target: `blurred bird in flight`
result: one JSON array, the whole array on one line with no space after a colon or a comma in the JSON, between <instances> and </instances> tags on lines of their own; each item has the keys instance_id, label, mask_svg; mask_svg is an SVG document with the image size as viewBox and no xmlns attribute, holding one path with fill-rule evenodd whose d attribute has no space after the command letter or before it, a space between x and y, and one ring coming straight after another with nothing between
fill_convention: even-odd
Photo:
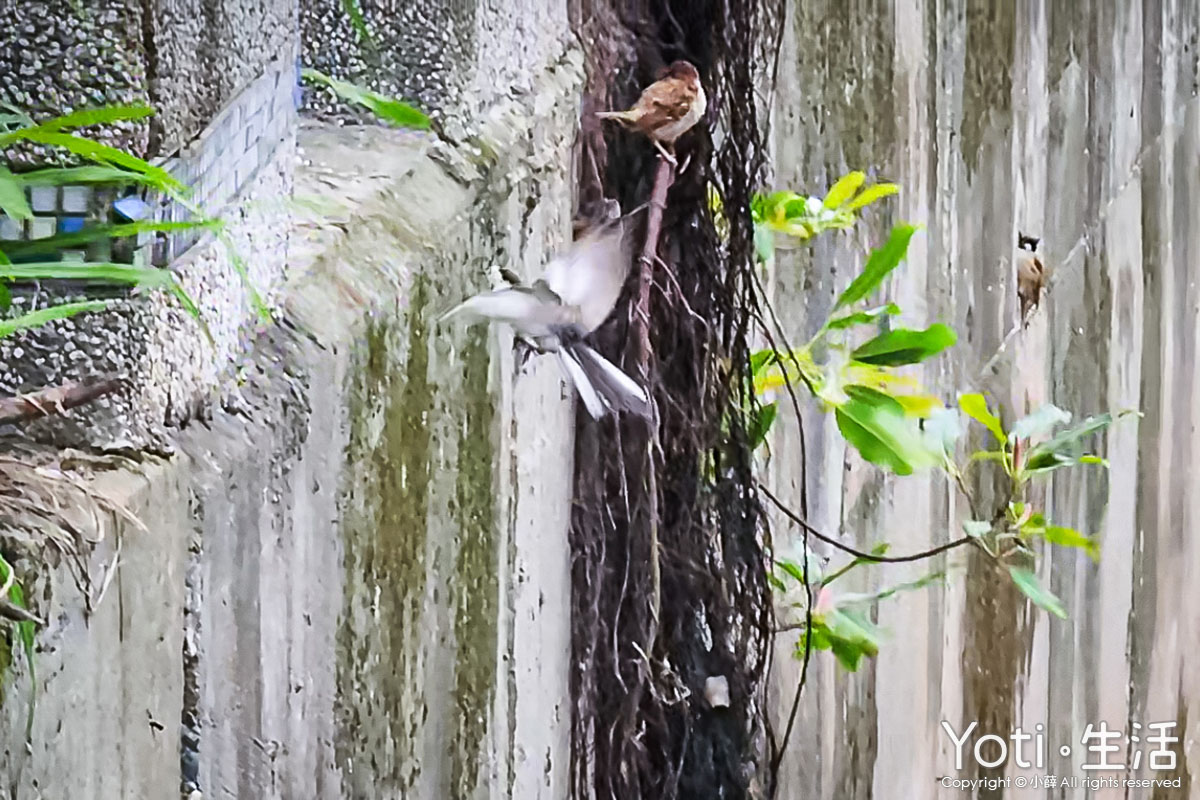
<instances>
[{"instance_id":1,"label":"blurred bird in flight","mask_svg":"<svg viewBox=\"0 0 1200 800\"><path fill-rule=\"evenodd\" d=\"M694 126L703 116L707 108L706 98L697 69L689 61L679 60L669 65L657 81L644 89L635 105L627 111L597 112L599 118L616 120L626 127L639 131L648 136L668 161L676 164L672 146L679 137Z\"/></svg>"},{"instance_id":2,"label":"blurred bird in flight","mask_svg":"<svg viewBox=\"0 0 1200 800\"><path fill-rule=\"evenodd\" d=\"M1035 252L1040 240L1037 238L1018 233L1017 271L1017 289L1020 306L1020 320L1023 327L1027 324L1028 315L1033 308L1039 305L1041 293L1045 285L1046 277L1044 265Z\"/></svg>"},{"instance_id":3,"label":"blurred bird in flight","mask_svg":"<svg viewBox=\"0 0 1200 800\"><path fill-rule=\"evenodd\" d=\"M627 411L649 419L652 411L647 393L640 385L583 341L609 317L621 292L631 263L631 254L625 244L623 218L599 226L584 235L548 264L543 275L530 286L517 285L475 295L442 316L440 321L459 316L474 321L484 319L509 323L519 336L539 352L555 352L570 383L574 385L590 415L599 420L614 411Z\"/></svg>"}]
</instances>

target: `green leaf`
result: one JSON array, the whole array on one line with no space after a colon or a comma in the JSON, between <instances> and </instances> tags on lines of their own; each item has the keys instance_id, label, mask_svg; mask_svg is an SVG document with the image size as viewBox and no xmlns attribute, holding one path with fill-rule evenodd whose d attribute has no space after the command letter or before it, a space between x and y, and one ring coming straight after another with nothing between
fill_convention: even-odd
<instances>
[{"instance_id":1,"label":"green leaf","mask_svg":"<svg viewBox=\"0 0 1200 800\"><path fill-rule=\"evenodd\" d=\"M87 165L78 167L50 168L21 173L20 180L28 186L39 185L70 185L100 183L136 183L153 184L153 179L144 174L113 166L99 165Z\"/></svg>"},{"instance_id":2,"label":"green leaf","mask_svg":"<svg viewBox=\"0 0 1200 800\"><path fill-rule=\"evenodd\" d=\"M747 433L751 450L757 449L765 440L777 416L777 403L770 403L759 408L751 415Z\"/></svg>"},{"instance_id":3,"label":"green leaf","mask_svg":"<svg viewBox=\"0 0 1200 800\"><path fill-rule=\"evenodd\" d=\"M900 475L910 475L915 469L936 463L936 458L924 444L921 434L914 420L906 415L903 406L893 398L881 392L861 386L850 386L845 389L849 399L835 411L839 429L848 442L868 461L888 468Z\"/></svg>"},{"instance_id":4,"label":"green leaf","mask_svg":"<svg viewBox=\"0 0 1200 800\"><path fill-rule=\"evenodd\" d=\"M1087 418L1078 425L1061 432L1048 441L1039 444L1030 449L1025 460L1024 471L1028 473L1046 472L1066 466L1070 466L1081 461L1083 454L1079 452L1081 448L1081 440L1105 429L1117 419L1135 412L1126 410L1115 417L1109 413ZM1095 463L1093 455L1087 463Z\"/></svg>"},{"instance_id":5,"label":"green leaf","mask_svg":"<svg viewBox=\"0 0 1200 800\"><path fill-rule=\"evenodd\" d=\"M986 536L992 532L992 526L990 522L979 520L969 519L963 521L962 526L966 535L976 538L980 538Z\"/></svg>"},{"instance_id":6,"label":"green leaf","mask_svg":"<svg viewBox=\"0 0 1200 800\"><path fill-rule=\"evenodd\" d=\"M910 240L919 227L907 224L901 224L893 227L888 243L872 251L862 273L854 279L850 285L837 300L834 310L852 305L871 294L882 282L891 271L896 268L905 257Z\"/></svg>"},{"instance_id":7,"label":"green leaf","mask_svg":"<svg viewBox=\"0 0 1200 800\"><path fill-rule=\"evenodd\" d=\"M272 321L271 312L254 285L249 273L249 268L227 230L218 230L218 239L225 247L231 262L249 293L251 302L257 313L261 322L267 324ZM181 289L176 294L196 319L204 326L198 311Z\"/></svg>"},{"instance_id":8,"label":"green leaf","mask_svg":"<svg viewBox=\"0 0 1200 800\"><path fill-rule=\"evenodd\" d=\"M856 671L863 657L877 655L882 637L879 628L862 613L849 609L834 609L824 615L822 623L830 643L830 648L842 666L851 671Z\"/></svg>"},{"instance_id":9,"label":"green leaf","mask_svg":"<svg viewBox=\"0 0 1200 800\"><path fill-rule=\"evenodd\" d=\"M971 454L969 462L982 461L1004 462L1006 454L1002 451L996 450L978 450Z\"/></svg>"},{"instance_id":10,"label":"green leaf","mask_svg":"<svg viewBox=\"0 0 1200 800\"><path fill-rule=\"evenodd\" d=\"M155 268L146 268L129 265L103 262L92 263L76 262L36 262L34 263L0 265L0 278L16 281L49 280L61 280L127 284L152 287L169 285L175 281L171 271Z\"/></svg>"},{"instance_id":11,"label":"green leaf","mask_svg":"<svg viewBox=\"0 0 1200 800\"><path fill-rule=\"evenodd\" d=\"M382 119L401 127L417 129L428 129L431 125L430 118L412 105L331 77L310 68L302 69L303 77L326 85L343 99L363 106Z\"/></svg>"},{"instance_id":12,"label":"green leaf","mask_svg":"<svg viewBox=\"0 0 1200 800\"><path fill-rule=\"evenodd\" d=\"M1046 525L1041 528L1034 528L1030 531L1035 535L1039 535L1047 541L1056 545L1080 549L1087 553L1095 561L1099 560L1099 543L1093 538L1071 528L1054 525Z\"/></svg>"},{"instance_id":13,"label":"green leaf","mask_svg":"<svg viewBox=\"0 0 1200 800\"><path fill-rule=\"evenodd\" d=\"M875 202L880 199L898 193L899 187L895 184L887 183L873 185L864 190L848 203L844 206L845 210L853 211Z\"/></svg>"},{"instance_id":14,"label":"green leaf","mask_svg":"<svg viewBox=\"0 0 1200 800\"><path fill-rule=\"evenodd\" d=\"M201 219L192 221L170 222L145 221L118 225L99 225L87 228L75 233L61 234L41 239L13 242L8 245L9 251L12 255L26 255L42 253L52 253L98 240L131 237L143 233L163 232L167 233L202 229L207 230L217 230L222 228L222 221L212 219Z\"/></svg>"},{"instance_id":15,"label":"green leaf","mask_svg":"<svg viewBox=\"0 0 1200 800\"><path fill-rule=\"evenodd\" d=\"M750 358L751 373L756 376L763 370L777 362L777 354L775 350L767 348L753 353Z\"/></svg>"},{"instance_id":16,"label":"green leaf","mask_svg":"<svg viewBox=\"0 0 1200 800\"><path fill-rule=\"evenodd\" d=\"M1023 567L1009 566L1008 570L1015 585L1036 605L1063 619L1067 618L1067 613L1060 600L1052 593L1042 585L1036 574L1032 571Z\"/></svg>"},{"instance_id":17,"label":"green leaf","mask_svg":"<svg viewBox=\"0 0 1200 800\"><path fill-rule=\"evenodd\" d=\"M95 162L117 166L144 175L150 185L173 196L182 195L187 191L186 187L164 170L121 150L75 135L35 127L17 130L0 136L0 148L22 139L62 148L79 157Z\"/></svg>"},{"instance_id":18,"label":"green leaf","mask_svg":"<svg viewBox=\"0 0 1200 800\"><path fill-rule=\"evenodd\" d=\"M59 116L37 125L35 129L45 131L59 131L71 128L89 127L94 125L111 124L116 122L138 120L151 116L155 113L153 108L144 104L132 104L128 105L117 105L86 109Z\"/></svg>"},{"instance_id":19,"label":"green leaf","mask_svg":"<svg viewBox=\"0 0 1200 800\"><path fill-rule=\"evenodd\" d=\"M39 327L53 321L75 316L82 313L101 311L110 305L110 301L96 300L60 304L24 314L10 319L0 319L0 339L20 330Z\"/></svg>"},{"instance_id":20,"label":"green leaf","mask_svg":"<svg viewBox=\"0 0 1200 800\"><path fill-rule=\"evenodd\" d=\"M754 228L754 242L757 256L760 262L764 264L768 263L773 257L775 253L775 240L773 230L766 224L756 224Z\"/></svg>"},{"instance_id":21,"label":"green leaf","mask_svg":"<svg viewBox=\"0 0 1200 800\"><path fill-rule=\"evenodd\" d=\"M26 620L17 623L17 629L30 672L30 696L25 733L27 743L32 741L32 730L37 698L37 684L34 642L35 626L33 622ZM20 581L14 580L9 589L9 600L19 608L28 609ZM0 555L0 581L7 581L14 568Z\"/></svg>"},{"instance_id":22,"label":"green leaf","mask_svg":"<svg viewBox=\"0 0 1200 800\"><path fill-rule=\"evenodd\" d=\"M853 171L839 179L829 191L824 199L823 206L828 209L837 209L848 201L865 181L865 174L860 171Z\"/></svg>"},{"instance_id":23,"label":"green leaf","mask_svg":"<svg viewBox=\"0 0 1200 800\"><path fill-rule=\"evenodd\" d=\"M938 353L957 342L954 330L941 323L936 323L925 330L919 330L900 328L883 333L855 349L850 356L853 360L863 363L885 366L896 366L917 363Z\"/></svg>"},{"instance_id":24,"label":"green leaf","mask_svg":"<svg viewBox=\"0 0 1200 800\"><path fill-rule=\"evenodd\" d=\"M12 301L11 293L6 284L0 280L0 313L7 313L11 307Z\"/></svg>"},{"instance_id":25,"label":"green leaf","mask_svg":"<svg viewBox=\"0 0 1200 800\"><path fill-rule=\"evenodd\" d=\"M824 325L828 330L838 330L860 324L870 323L885 315L897 315L901 313L901 309L894 303L887 303L886 305L832 319Z\"/></svg>"},{"instance_id":26,"label":"green leaf","mask_svg":"<svg viewBox=\"0 0 1200 800\"><path fill-rule=\"evenodd\" d=\"M341 5L349 18L352 26L358 36L361 43L374 49L375 43L367 25L360 6L358 0L341 0Z\"/></svg>"},{"instance_id":27,"label":"green leaf","mask_svg":"<svg viewBox=\"0 0 1200 800\"><path fill-rule=\"evenodd\" d=\"M803 584L805 581L803 570L800 565L788 559L776 559L776 566L799 583Z\"/></svg>"},{"instance_id":28,"label":"green leaf","mask_svg":"<svg viewBox=\"0 0 1200 800\"><path fill-rule=\"evenodd\" d=\"M900 593L919 590L933 584L943 582L945 576L944 572L938 571L923 576L915 580L884 588L876 592L860 593L846 593L838 596L837 603L839 608L845 608L849 606L857 606L870 605L889 598Z\"/></svg>"},{"instance_id":29,"label":"green leaf","mask_svg":"<svg viewBox=\"0 0 1200 800\"><path fill-rule=\"evenodd\" d=\"M0 211L13 219L26 220L33 218L33 213L26 199L22 182L5 166L0 165Z\"/></svg>"},{"instance_id":30,"label":"green leaf","mask_svg":"<svg viewBox=\"0 0 1200 800\"><path fill-rule=\"evenodd\" d=\"M982 394L973 393L959 395L959 405L963 412L985 426L1001 444L1006 441L1006 436L999 419L989 412L986 400Z\"/></svg>"},{"instance_id":31,"label":"green leaf","mask_svg":"<svg viewBox=\"0 0 1200 800\"><path fill-rule=\"evenodd\" d=\"M1070 423L1071 414L1051 404L1047 403L1033 412L1018 420L1013 426L1007 439L1011 442L1017 439L1028 439L1048 432L1058 425Z\"/></svg>"}]
</instances>

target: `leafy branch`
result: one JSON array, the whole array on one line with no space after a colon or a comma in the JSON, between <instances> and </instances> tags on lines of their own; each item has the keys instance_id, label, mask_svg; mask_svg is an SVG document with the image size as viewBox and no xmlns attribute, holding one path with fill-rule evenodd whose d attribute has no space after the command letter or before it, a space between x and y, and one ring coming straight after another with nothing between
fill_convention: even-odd
<instances>
[{"instance_id":1,"label":"leafy branch","mask_svg":"<svg viewBox=\"0 0 1200 800\"><path fill-rule=\"evenodd\" d=\"M930 468L943 471L964 496L972 512L961 537L919 553L896 557L886 555L886 542L869 552L857 550L818 530L763 487L759 489L786 517L810 535L852 556L852 560L822 578L816 556L805 549L803 563L775 557L769 577L776 589L785 590L789 581L802 583L810 600L789 606L804 610L804 621L785 622L778 630L801 630L805 658L809 649L831 650L845 668L855 669L863 657L876 654L880 633L864 612L868 605L896 593L930 585L932 576L871 595L854 595L851 603L828 588L834 579L863 564L922 561L961 546L973 545L1009 574L1015 585L1036 605L1062 617L1066 608L1037 580L1035 543L1079 549L1095 560L1100 554L1096 539L1050 520L1024 498L1029 482L1062 468L1084 465L1108 466L1104 459L1084 450L1081 443L1127 413L1099 415L1054 434L1054 429L1070 424L1071 414L1051 405L1041 407L1006 430L980 394L968 393L958 398L958 408L949 408L903 369L936 356L956 343L956 331L941 323L911 328L895 325L903 310L894 302L871 302L884 281L904 260L918 225L896 224L885 243L871 251L861 272L838 297L829 316L809 342L785 352L772 347L752 353L750 365L756 396L764 402L748 410L751 446L763 446L778 415L774 395L778 389L804 385L823 410L834 412L840 434L867 461L902 476ZM838 181L823 199L786 192L755 195L751 208L760 263L769 263L774 257L776 236L805 240L826 231L853 228L860 209L897 191L892 183L863 188L864 174L856 171ZM970 469L1002 468L1008 478L1008 492L996 514L982 514L967 483ZM985 427L995 441L995 447L974 451L962 466L954 458L965 426L959 412ZM712 193L711 203L720 230L724 221L719 197Z\"/></svg>"}]
</instances>

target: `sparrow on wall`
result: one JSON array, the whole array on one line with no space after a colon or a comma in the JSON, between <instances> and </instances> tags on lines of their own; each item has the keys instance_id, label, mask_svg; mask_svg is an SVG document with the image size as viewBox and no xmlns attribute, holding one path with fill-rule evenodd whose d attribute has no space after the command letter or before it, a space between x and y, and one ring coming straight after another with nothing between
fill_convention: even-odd
<instances>
[{"instance_id":1,"label":"sparrow on wall","mask_svg":"<svg viewBox=\"0 0 1200 800\"><path fill-rule=\"evenodd\" d=\"M657 81L644 89L635 105L627 111L597 112L598 118L615 120L628 128L639 131L649 137L666 159L675 165L673 146L675 141L702 118L708 106L697 69L689 61L679 60L669 65Z\"/></svg>"},{"instance_id":2,"label":"sparrow on wall","mask_svg":"<svg viewBox=\"0 0 1200 800\"><path fill-rule=\"evenodd\" d=\"M574 386L592 418L601 419L614 411L627 411L649 419L652 411L645 389L583 341L609 317L619 297L632 260L624 241L624 227L619 220L600 226L580 238L548 264L542 276L530 286L515 285L471 297L442 316L440 322L458 315L473 321L484 319L510 324L518 336L539 352L556 352L568 381Z\"/></svg>"},{"instance_id":3,"label":"sparrow on wall","mask_svg":"<svg viewBox=\"0 0 1200 800\"><path fill-rule=\"evenodd\" d=\"M1017 272L1017 290L1020 306L1020 320L1023 327L1027 324L1028 316L1031 310L1039 305L1041 293L1045 285L1046 275L1044 265L1036 253L1040 239L1018 233Z\"/></svg>"}]
</instances>

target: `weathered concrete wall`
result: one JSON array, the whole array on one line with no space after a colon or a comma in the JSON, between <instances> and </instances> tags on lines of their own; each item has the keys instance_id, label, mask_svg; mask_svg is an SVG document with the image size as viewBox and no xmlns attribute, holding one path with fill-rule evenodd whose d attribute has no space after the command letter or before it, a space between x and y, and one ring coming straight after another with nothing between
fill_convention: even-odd
<instances>
[{"instance_id":1,"label":"weathered concrete wall","mask_svg":"<svg viewBox=\"0 0 1200 800\"><path fill-rule=\"evenodd\" d=\"M951 555L952 586L886 601L878 614L892 641L856 675L840 674L827 654L817 654L779 796L840 798L950 796L938 778L975 776L954 771L954 749L938 724L945 718L958 730L978 719L982 735L1045 724L1051 775L1078 775L1089 754L1079 741L1088 722L1124 731L1116 763L1131 761L1125 737L1140 723L1145 778L1147 723L1178 720L1184 788L1153 797L1197 796L1200 600L1194 579L1200 556L1192 531L1200 517L1200 498L1189 488L1200 471L1200 375L1194 367L1200 328L1196 258L1200 251L1200 103L1197 99L1200 11L1194 3L864 2L793 2L774 118L778 186L820 191L847 168L872 168L903 186L902 195L860 235L835 235L779 258L776 295L796 339L813 331L872 243L880 243L893 217L925 224L890 291L916 322L945 321L961 332L952 354L925 369L923 379L950 400L957 391L986 389L1004 405L1007 419L1048 401L1082 415L1138 406L1146 417L1114 426L1101 443L1113 469L1059 472L1045 495L1052 516L1102 538L1103 558L1098 566L1074 552L1055 552L1043 577L1071 610L1068 622L1023 610L1022 598L963 553ZM888 479L847 452L834 426L814 409L808 415L808 483L814 524L861 546L886 538L895 553L913 552L957 536L965 505L943 481L923 478ZM1043 237L1042 253L1053 274L1049 295L1025 332L1012 334L1017 314L1012 257L1017 230ZM774 448L773 481L796 502L798 445L790 419ZM775 706L785 715L798 676L787 645L780 653ZM903 566L871 569L870 583L892 583L920 573ZM1150 797L1149 789L1095 791L1094 797ZM1082 789L1029 795L1082 798ZM1069 760L1054 755L1063 743L1074 748Z\"/></svg>"},{"instance_id":2,"label":"weathered concrete wall","mask_svg":"<svg viewBox=\"0 0 1200 800\"><path fill-rule=\"evenodd\" d=\"M566 536L572 469L573 400L553 360L539 358L519 367L505 333L433 325L437 314L484 285L492 264L532 276L571 234L571 158L583 67L569 46L564 11L532 24L481 4L478 17L492 20L493 49L458 54L464 61L494 52L506 34L527 44L505 62L521 79L477 96L461 149L385 129L310 126L300 136L289 126L268 168L256 170L224 211L253 283L284 322L278 326L255 325L248 291L219 247L203 243L174 264L213 329L216 351L203 344L191 321L163 298L131 298L116 311L5 342L3 384L11 389L116 368L133 376L134 393L57 420L47 437L103 445L155 443L174 455L102 476L98 485L145 520L148 532L108 519L92 565L97 585L119 550L120 570L90 620L63 568L53 573L37 662L39 701L29 749L24 742L26 671L19 656L4 678L8 692L0 713L0 797L171 797L199 790L205 798L563 797L568 767L569 556ZM71 356L54 342L83 331L83 355ZM156 4L166 25L186 4ZM181 138L194 132L180 111Z\"/></svg>"},{"instance_id":3,"label":"weathered concrete wall","mask_svg":"<svg viewBox=\"0 0 1200 800\"><path fill-rule=\"evenodd\" d=\"M566 526L572 477L572 403L553 361L514 365L510 338L483 330L437 329L432 319L482 282L491 263L531 275L570 232L569 152L581 66L570 57L547 65L537 94L515 99L480 136L493 158L476 161L420 137L374 129L311 128L301 139L306 163L295 192L320 210L298 218L283 313L305 335L268 330L242 368L240 401L175 435L175 458L105 479L104 489L143 517L150 531L110 528L96 557L97 570L111 559L119 536L122 567L94 618L85 626L69 587L57 586L38 664L39 703L30 754L22 747L24 674L14 669L3 717L0 791L16 797L166 797L198 787L207 797L563 797L567 771L568 617L543 611L570 607ZM539 148L530 146L529 130L539 130Z\"/></svg>"}]
</instances>

